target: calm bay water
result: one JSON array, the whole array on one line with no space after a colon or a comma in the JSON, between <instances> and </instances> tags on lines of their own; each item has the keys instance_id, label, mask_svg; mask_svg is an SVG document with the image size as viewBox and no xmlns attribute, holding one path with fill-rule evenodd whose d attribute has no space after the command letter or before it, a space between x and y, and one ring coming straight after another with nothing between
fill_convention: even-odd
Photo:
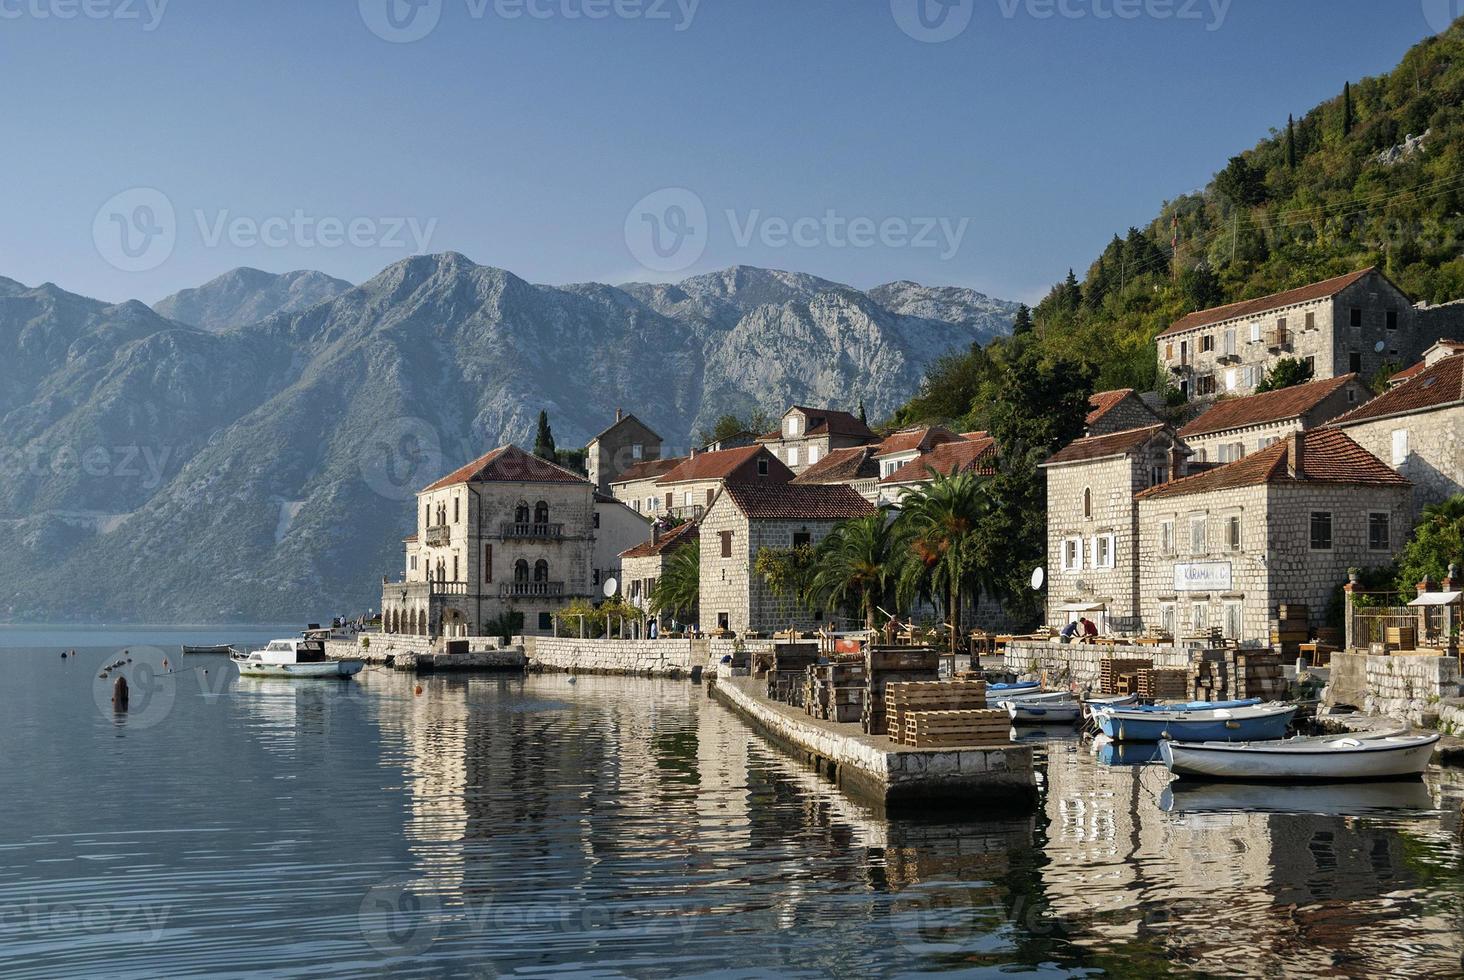
<instances>
[{"instance_id":1,"label":"calm bay water","mask_svg":"<svg viewBox=\"0 0 1464 980\"><path fill-rule=\"evenodd\" d=\"M1045 779L1041 811L1027 819L956 817L887 821L766 745L692 683L592 677L411 677L369 670L352 682L248 681L220 657L181 657L175 644L262 640L281 631L0 631L0 970L6 977L228 975L287 976L581 974L650 977L696 974L842 976L1028 971L1047 976L1200 974L1458 976L1464 907L1460 775L1435 772L1420 786L1167 792L1168 774L1134 754L1106 760L1072 737L1038 735ZM132 710L116 716L99 668L131 655Z\"/></svg>"}]
</instances>

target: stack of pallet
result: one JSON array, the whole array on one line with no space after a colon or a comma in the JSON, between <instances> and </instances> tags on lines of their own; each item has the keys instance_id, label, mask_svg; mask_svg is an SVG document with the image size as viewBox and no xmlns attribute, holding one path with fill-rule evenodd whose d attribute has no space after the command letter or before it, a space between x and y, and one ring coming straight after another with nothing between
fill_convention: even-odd
<instances>
[{"instance_id":1,"label":"stack of pallet","mask_svg":"<svg viewBox=\"0 0 1464 980\"><path fill-rule=\"evenodd\" d=\"M1187 698L1188 672L1183 669L1163 669L1141 668L1138 672L1136 693L1142 698L1157 700L1183 700Z\"/></svg>"},{"instance_id":2,"label":"stack of pallet","mask_svg":"<svg viewBox=\"0 0 1464 980\"><path fill-rule=\"evenodd\" d=\"M1225 662L1217 656L1210 656L1202 653L1197 655L1192 662L1189 674L1189 695L1195 701L1215 701L1228 699L1226 695L1228 676Z\"/></svg>"},{"instance_id":3,"label":"stack of pallet","mask_svg":"<svg viewBox=\"0 0 1464 980\"><path fill-rule=\"evenodd\" d=\"M1284 603L1279 606L1277 623L1271 634L1271 646L1288 660L1294 662L1300 654L1300 645L1310 640L1309 606L1292 603Z\"/></svg>"},{"instance_id":4,"label":"stack of pallet","mask_svg":"<svg viewBox=\"0 0 1464 980\"><path fill-rule=\"evenodd\" d=\"M769 699L799 707L803 707L807 682L807 668L799 670L768 670L767 675L767 695Z\"/></svg>"},{"instance_id":5,"label":"stack of pallet","mask_svg":"<svg viewBox=\"0 0 1464 980\"><path fill-rule=\"evenodd\" d=\"M1258 698L1265 702L1285 697L1289 686L1284 676L1282 654L1266 653L1235 653L1234 658L1232 696L1237 699Z\"/></svg>"},{"instance_id":6,"label":"stack of pallet","mask_svg":"<svg viewBox=\"0 0 1464 980\"><path fill-rule=\"evenodd\" d=\"M861 715L862 730L868 735L887 735L886 702L886 684L903 682L930 682L939 680L939 654L934 648L906 646L871 646L866 648L864 657L867 691Z\"/></svg>"},{"instance_id":7,"label":"stack of pallet","mask_svg":"<svg viewBox=\"0 0 1464 980\"><path fill-rule=\"evenodd\" d=\"M885 685L887 727L892 737L898 740L904 737L906 713L917 711L945 711L984 710L987 705L985 680L976 681L930 682L892 682Z\"/></svg>"},{"instance_id":8,"label":"stack of pallet","mask_svg":"<svg viewBox=\"0 0 1464 980\"><path fill-rule=\"evenodd\" d=\"M1103 658L1100 662L1100 694L1111 695L1138 693L1138 675L1141 670L1153 668L1153 661L1146 659L1121 659Z\"/></svg>"},{"instance_id":9,"label":"stack of pallet","mask_svg":"<svg viewBox=\"0 0 1464 980\"><path fill-rule=\"evenodd\" d=\"M931 749L983 746L1007 743L1011 724L1006 711L999 709L986 710L910 711L904 717L904 744L911 747Z\"/></svg>"},{"instance_id":10,"label":"stack of pallet","mask_svg":"<svg viewBox=\"0 0 1464 980\"><path fill-rule=\"evenodd\" d=\"M852 661L841 658L831 663L811 665L808 669L804 705L806 712L816 718L840 722L856 722L860 720L865 699L865 668L862 659Z\"/></svg>"}]
</instances>

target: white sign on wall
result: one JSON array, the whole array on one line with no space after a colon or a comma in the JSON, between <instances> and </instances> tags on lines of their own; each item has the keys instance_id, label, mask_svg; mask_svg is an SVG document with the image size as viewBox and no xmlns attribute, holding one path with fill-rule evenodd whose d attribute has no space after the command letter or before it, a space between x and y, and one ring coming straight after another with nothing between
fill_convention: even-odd
<instances>
[{"instance_id":1,"label":"white sign on wall","mask_svg":"<svg viewBox=\"0 0 1464 980\"><path fill-rule=\"evenodd\" d=\"M1201 592L1230 590L1232 581L1230 562L1208 562L1203 563L1177 564L1174 568L1174 587L1176 592Z\"/></svg>"}]
</instances>

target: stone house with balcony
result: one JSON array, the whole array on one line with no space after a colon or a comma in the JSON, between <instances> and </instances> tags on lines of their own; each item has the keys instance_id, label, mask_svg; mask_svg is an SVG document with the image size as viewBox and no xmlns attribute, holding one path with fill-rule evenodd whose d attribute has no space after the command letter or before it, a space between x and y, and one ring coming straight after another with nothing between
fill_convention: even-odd
<instances>
[{"instance_id":1,"label":"stone house with balcony","mask_svg":"<svg viewBox=\"0 0 1464 980\"><path fill-rule=\"evenodd\" d=\"M1250 395L1279 358L1293 357L1310 363L1317 381L1354 373L1368 379L1387 364L1408 364L1419 357L1426 345L1420 321L1427 313L1414 307L1411 299L1374 267L1273 295L1188 314L1157 336L1159 363L1189 400L1206 399L1225 394Z\"/></svg>"},{"instance_id":2,"label":"stone house with balcony","mask_svg":"<svg viewBox=\"0 0 1464 980\"><path fill-rule=\"evenodd\" d=\"M757 441L768 448L795 474L817 463L832 451L874 443L878 438L866 424L850 413L834 410L793 406L781 417L779 430L759 437Z\"/></svg>"},{"instance_id":3,"label":"stone house with balcony","mask_svg":"<svg viewBox=\"0 0 1464 980\"><path fill-rule=\"evenodd\" d=\"M552 614L573 597L592 597L597 529L594 485L578 475L511 445L499 448L449 474L417 494L418 533L405 541L405 573L400 582L383 581L382 608L383 632L433 637L459 637L482 634L484 625L514 611L523 615L526 634L546 634L552 632Z\"/></svg>"},{"instance_id":4,"label":"stone house with balcony","mask_svg":"<svg viewBox=\"0 0 1464 980\"><path fill-rule=\"evenodd\" d=\"M1158 424L1163 421L1134 389L1118 389L1096 393L1089 398L1090 410L1085 420L1085 435L1096 436Z\"/></svg>"},{"instance_id":5,"label":"stone house with balcony","mask_svg":"<svg viewBox=\"0 0 1464 980\"><path fill-rule=\"evenodd\" d=\"M848 486L836 484L816 485L728 482L718 495L700 523L701 555L700 596L701 626L705 631L720 627L741 635L749 631L768 633L789 628L814 629L824 624L822 613L800 607L793 599L775 596L753 566L762 548L784 549L802 545L817 546L839 522L876 513L876 507Z\"/></svg>"},{"instance_id":6,"label":"stone house with balcony","mask_svg":"<svg viewBox=\"0 0 1464 980\"><path fill-rule=\"evenodd\" d=\"M1141 623L1139 568L1139 518L1135 494L1168 482L1183 471L1190 450L1166 424L1153 425L1078 439L1042 463L1047 485L1048 513L1047 624L1057 629L1084 615L1097 624L1101 631L1137 631Z\"/></svg>"},{"instance_id":7,"label":"stone house with balcony","mask_svg":"<svg viewBox=\"0 0 1464 980\"><path fill-rule=\"evenodd\" d=\"M715 452L694 453L658 479L656 485L663 513L684 520L700 520L723 487L732 484L787 484L795 474L766 446L759 444Z\"/></svg>"},{"instance_id":8,"label":"stone house with balcony","mask_svg":"<svg viewBox=\"0 0 1464 980\"><path fill-rule=\"evenodd\" d=\"M1371 568L1387 565L1398 554L1408 533L1411 490L1408 481L1334 427L1289 434L1286 438L1238 461L1137 493L1138 573L1141 624L1181 637L1219 628L1226 638L1248 647L1267 647L1281 603L1307 605L1314 626L1323 624L1330 603L1352 567Z\"/></svg>"},{"instance_id":9,"label":"stone house with balcony","mask_svg":"<svg viewBox=\"0 0 1464 980\"><path fill-rule=\"evenodd\" d=\"M662 440L660 436L634 416L617 409L614 423L592 439L586 447L586 467L589 478L600 493L611 494L611 485L619 480L625 471L645 461L660 459L662 452Z\"/></svg>"},{"instance_id":10,"label":"stone house with balcony","mask_svg":"<svg viewBox=\"0 0 1464 980\"><path fill-rule=\"evenodd\" d=\"M653 519L665 514L664 494L659 487L660 479L683 463L689 457L681 456L644 461L626 469L612 482L610 492L613 497L630 507L636 512Z\"/></svg>"},{"instance_id":11,"label":"stone house with balcony","mask_svg":"<svg viewBox=\"0 0 1464 980\"><path fill-rule=\"evenodd\" d=\"M824 485L841 484L849 486L871 503L878 503L880 466L875 457L877 446L867 445L832 451L817 463L808 467L791 481L794 485Z\"/></svg>"},{"instance_id":12,"label":"stone house with balcony","mask_svg":"<svg viewBox=\"0 0 1464 980\"><path fill-rule=\"evenodd\" d=\"M1314 429L1372 399L1372 392L1354 373L1255 395L1221 399L1179 430L1179 435L1193 452L1190 464L1229 463L1270 446L1293 432Z\"/></svg>"},{"instance_id":13,"label":"stone house with balcony","mask_svg":"<svg viewBox=\"0 0 1464 980\"><path fill-rule=\"evenodd\" d=\"M1464 353L1439 356L1420 373L1334 421L1332 425L1414 484L1413 517L1416 521L1424 508L1464 493Z\"/></svg>"},{"instance_id":14,"label":"stone house with balcony","mask_svg":"<svg viewBox=\"0 0 1464 980\"><path fill-rule=\"evenodd\" d=\"M651 617L649 599L656 585L664 573L667 562L682 548L699 540L699 526L692 521L666 529L658 523L653 526L650 539L624 551L620 555L622 569L621 594L629 604L644 611L648 617L656 621L658 633L667 629L671 624L669 615ZM689 622L697 622L698 610L684 610Z\"/></svg>"}]
</instances>

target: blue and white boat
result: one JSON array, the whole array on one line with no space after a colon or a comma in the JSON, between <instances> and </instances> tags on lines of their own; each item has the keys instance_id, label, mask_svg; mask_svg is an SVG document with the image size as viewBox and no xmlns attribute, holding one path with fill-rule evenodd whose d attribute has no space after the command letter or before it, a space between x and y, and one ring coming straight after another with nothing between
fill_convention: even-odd
<instances>
[{"instance_id":1,"label":"blue and white boat","mask_svg":"<svg viewBox=\"0 0 1464 980\"><path fill-rule=\"evenodd\" d=\"M1006 709L1014 724L1071 724L1077 721L1081 714L1082 706L1076 698L1068 697L1063 699L1007 699L997 702L998 706Z\"/></svg>"},{"instance_id":2,"label":"blue and white boat","mask_svg":"<svg viewBox=\"0 0 1464 980\"><path fill-rule=\"evenodd\" d=\"M1215 741L1264 741L1284 738L1288 727L1298 708L1290 704L1254 704L1245 706L1192 708L1131 707L1094 709L1093 718L1103 733L1114 740L1153 742L1167 739L1192 742Z\"/></svg>"}]
</instances>

